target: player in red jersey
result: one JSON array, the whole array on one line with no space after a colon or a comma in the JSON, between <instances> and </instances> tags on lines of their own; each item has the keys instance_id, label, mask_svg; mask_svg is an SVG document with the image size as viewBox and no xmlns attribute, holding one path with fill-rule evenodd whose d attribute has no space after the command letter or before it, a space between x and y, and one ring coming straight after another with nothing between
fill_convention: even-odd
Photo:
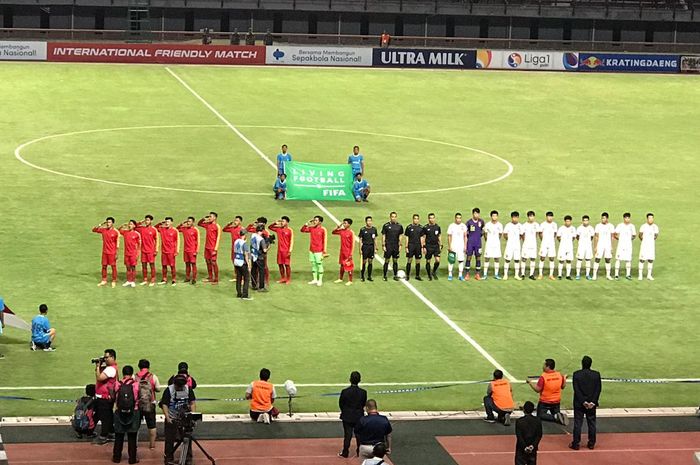
<instances>
[{"instance_id":1,"label":"player in red jersey","mask_svg":"<svg viewBox=\"0 0 700 465\"><path fill-rule=\"evenodd\" d=\"M281 219L270 225L269 229L275 232L277 236L278 251L277 254L277 263L280 271L281 279L277 282L281 284L290 284L291 280L291 256L293 249L293 244L294 236L293 231L289 226L290 220L288 216L282 216Z\"/></svg>"},{"instance_id":2,"label":"player in red jersey","mask_svg":"<svg viewBox=\"0 0 700 465\"><path fill-rule=\"evenodd\" d=\"M338 284L343 282L344 273L348 272L348 281L345 286L352 286L353 279L354 261L353 263L354 241L354 235L351 229L352 219L348 218L344 218L342 223L333 230L332 234L340 236L341 248L340 246L339 263L340 266L339 277L334 283Z\"/></svg>"},{"instance_id":3,"label":"player in red jersey","mask_svg":"<svg viewBox=\"0 0 700 465\"><path fill-rule=\"evenodd\" d=\"M196 284L197 274L197 256L200 246L200 237L199 230L194 226L196 219L190 215L187 220L181 223L177 226L177 230L183 234L184 248L184 261L186 269L185 283L189 282L193 285Z\"/></svg>"},{"instance_id":4,"label":"player in red jersey","mask_svg":"<svg viewBox=\"0 0 700 465\"><path fill-rule=\"evenodd\" d=\"M153 215L145 215L144 221L137 223L136 230L141 236L141 259L143 280L141 284L142 286L149 283L148 274L148 268L150 264L150 286L154 286L156 282L156 275L155 258L160 247L160 238L157 229L152 225Z\"/></svg>"},{"instance_id":5,"label":"player in red jersey","mask_svg":"<svg viewBox=\"0 0 700 465\"><path fill-rule=\"evenodd\" d=\"M164 221L159 223L155 226L160 235L161 243L162 278L160 285L167 284L167 277L168 267L170 267L172 280L171 283L174 287L176 284L176 257L179 253L179 231L173 227L173 217L165 217Z\"/></svg>"},{"instance_id":6,"label":"player in red jersey","mask_svg":"<svg viewBox=\"0 0 700 465\"><path fill-rule=\"evenodd\" d=\"M316 215L301 228L301 232L310 234L309 259L312 265L312 280L307 284L322 286L323 272L324 272L323 263L323 259L328 256L327 249L327 230L322 226L323 220L322 216Z\"/></svg>"},{"instance_id":7,"label":"player in red jersey","mask_svg":"<svg viewBox=\"0 0 700 465\"><path fill-rule=\"evenodd\" d=\"M257 227L261 225L266 228L267 222L267 217L258 217L254 223L248 225L246 229L249 233L254 234L257 232ZM269 289L269 270L267 262L267 254L265 254L264 259L264 266L265 288ZM251 273L251 284L254 290L257 286L257 278ZM267 240L269 240L269 232L266 230L264 228L260 235Z\"/></svg>"},{"instance_id":8,"label":"player in red jersey","mask_svg":"<svg viewBox=\"0 0 700 465\"><path fill-rule=\"evenodd\" d=\"M119 246L119 232L114 227L114 217L107 217L105 222L99 224L92 229L92 231L102 235L103 246L102 247L102 278L98 286L103 286L107 284L107 267L111 265L112 275L112 288L116 287L117 275L116 258Z\"/></svg>"},{"instance_id":9,"label":"player in red jersey","mask_svg":"<svg viewBox=\"0 0 700 465\"><path fill-rule=\"evenodd\" d=\"M135 220L129 220L129 222L122 225L117 229L124 238L124 262L126 269L126 281L123 285L123 287L135 287L136 271L136 267L138 260L141 247L141 235L135 230L137 223Z\"/></svg>"},{"instance_id":10,"label":"player in red jersey","mask_svg":"<svg viewBox=\"0 0 700 465\"><path fill-rule=\"evenodd\" d=\"M231 256L232 263L235 259L235 244L236 240L240 238L240 232L243 227L242 226L243 219L242 216L235 216L234 220L225 225L221 232L226 232L231 234L232 241ZM230 282L236 282L235 269L235 264L234 267L234 275Z\"/></svg>"},{"instance_id":11,"label":"player in red jersey","mask_svg":"<svg viewBox=\"0 0 700 465\"><path fill-rule=\"evenodd\" d=\"M211 212L206 216L199 220L198 225L206 230L205 245L205 260L207 264L208 278L204 281L213 284L218 284L219 278L219 270L217 260L218 251L222 230L221 226L217 222L218 216L216 212Z\"/></svg>"}]
</instances>

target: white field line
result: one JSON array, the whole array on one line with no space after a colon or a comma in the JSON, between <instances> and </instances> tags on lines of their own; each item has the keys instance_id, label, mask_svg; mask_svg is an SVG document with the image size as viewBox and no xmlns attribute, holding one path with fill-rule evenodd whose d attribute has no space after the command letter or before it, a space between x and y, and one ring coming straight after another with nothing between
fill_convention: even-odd
<instances>
[{"instance_id":1,"label":"white field line","mask_svg":"<svg viewBox=\"0 0 700 465\"><path fill-rule=\"evenodd\" d=\"M439 309L409 282L402 280L402 284L407 288L425 304L464 339L496 368L502 371L507 378L513 382L518 380L511 374L498 362L479 344L455 323L443 312ZM167 66L165 69L193 95L211 111L265 161L275 170L277 170L276 164L211 105ZM313 203L330 218L337 224L341 223L329 210L318 201L314 200ZM383 260L379 257L378 261L383 264Z\"/></svg>"}]
</instances>

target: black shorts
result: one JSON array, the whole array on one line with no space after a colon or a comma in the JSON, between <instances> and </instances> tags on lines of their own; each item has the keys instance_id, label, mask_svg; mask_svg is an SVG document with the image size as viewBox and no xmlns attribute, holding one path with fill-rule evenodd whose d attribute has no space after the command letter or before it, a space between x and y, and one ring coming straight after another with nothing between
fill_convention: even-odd
<instances>
[{"instance_id":1,"label":"black shorts","mask_svg":"<svg viewBox=\"0 0 700 465\"><path fill-rule=\"evenodd\" d=\"M147 426L147 429L155 429L156 427L156 418L155 405L153 411L149 412L140 411L141 422L144 418Z\"/></svg>"},{"instance_id":2,"label":"black shorts","mask_svg":"<svg viewBox=\"0 0 700 465\"><path fill-rule=\"evenodd\" d=\"M361 248L362 256L363 259L373 259L375 254L375 245L373 244L362 244Z\"/></svg>"},{"instance_id":3,"label":"black shorts","mask_svg":"<svg viewBox=\"0 0 700 465\"><path fill-rule=\"evenodd\" d=\"M422 257L422 248L420 244L409 244L408 246L408 250L406 256L408 258L412 258L421 259Z\"/></svg>"},{"instance_id":4,"label":"black shorts","mask_svg":"<svg viewBox=\"0 0 700 465\"><path fill-rule=\"evenodd\" d=\"M428 260L432 258L433 256L438 257L440 257L440 247L437 245L432 246L430 245L426 245L426 251L425 258Z\"/></svg>"},{"instance_id":5,"label":"black shorts","mask_svg":"<svg viewBox=\"0 0 700 465\"><path fill-rule=\"evenodd\" d=\"M398 259L400 255L399 249L398 245L394 246L390 246L392 247L387 246L383 256L385 260L386 259L392 258L394 259Z\"/></svg>"}]
</instances>

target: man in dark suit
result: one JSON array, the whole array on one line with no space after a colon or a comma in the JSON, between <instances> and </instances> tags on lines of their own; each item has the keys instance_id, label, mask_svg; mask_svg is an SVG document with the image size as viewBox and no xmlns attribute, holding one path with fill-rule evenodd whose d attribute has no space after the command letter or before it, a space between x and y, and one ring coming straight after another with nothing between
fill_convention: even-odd
<instances>
[{"instance_id":1,"label":"man in dark suit","mask_svg":"<svg viewBox=\"0 0 700 465\"><path fill-rule=\"evenodd\" d=\"M340 418L342 421L344 432L344 438L343 449L338 455L345 458L349 457L349 450L355 426L364 414L364 407L367 401L367 392L358 386L361 380L361 376L359 372L353 371L350 376L350 386L342 390L339 400L339 405L341 412ZM359 451L359 441L356 439L357 446L356 451Z\"/></svg>"},{"instance_id":2,"label":"man in dark suit","mask_svg":"<svg viewBox=\"0 0 700 465\"><path fill-rule=\"evenodd\" d=\"M602 386L600 372L591 369L592 359L588 356L584 356L582 360L582 369L575 372L573 376L574 400L573 399L574 418L573 440L569 446L571 449L578 450L580 446L583 418L586 417L588 429L588 439L587 448L594 449L596 441L596 409L598 405Z\"/></svg>"},{"instance_id":3,"label":"man in dark suit","mask_svg":"<svg viewBox=\"0 0 700 465\"><path fill-rule=\"evenodd\" d=\"M538 446L542 436L542 424L540 419L532 414L535 408L533 402L526 401L523 407L525 415L517 420L515 424L515 432L517 440L516 444L515 461L515 465L536 465Z\"/></svg>"}]
</instances>

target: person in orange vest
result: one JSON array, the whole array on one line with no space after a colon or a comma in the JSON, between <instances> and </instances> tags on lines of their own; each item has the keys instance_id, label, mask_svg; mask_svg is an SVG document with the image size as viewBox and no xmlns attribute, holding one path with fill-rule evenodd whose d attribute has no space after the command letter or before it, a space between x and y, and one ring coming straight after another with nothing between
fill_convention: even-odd
<instances>
[{"instance_id":1,"label":"person in orange vest","mask_svg":"<svg viewBox=\"0 0 700 465\"><path fill-rule=\"evenodd\" d=\"M246 399L250 400L250 416L253 421L262 422L268 424L272 421L274 414L273 404L277 396L273 384L269 382L271 373L269 369L265 368L260 370L259 380L251 382L246 391Z\"/></svg>"},{"instance_id":2,"label":"person in orange vest","mask_svg":"<svg viewBox=\"0 0 700 465\"><path fill-rule=\"evenodd\" d=\"M546 359L544 363L543 372L534 386L532 380L528 378L526 382L535 392L539 393L539 400L537 406L537 417L544 421L556 422L563 425L568 425L568 418L566 414L560 410L561 396L561 392L566 386L566 376L555 370L555 361L552 359Z\"/></svg>"},{"instance_id":3,"label":"person in orange vest","mask_svg":"<svg viewBox=\"0 0 700 465\"><path fill-rule=\"evenodd\" d=\"M388 48L390 43L391 37L389 33L388 33L385 29L381 35L380 44L382 48Z\"/></svg>"},{"instance_id":4,"label":"person in orange vest","mask_svg":"<svg viewBox=\"0 0 700 465\"><path fill-rule=\"evenodd\" d=\"M514 407L514 403L512 395L512 388L509 381L503 378L503 371L496 369L493 374L493 379L489 384L487 388L487 394L483 399L486 415L485 421L489 423L494 423L497 421L504 424L504 426L510 426L511 420L511 414ZM497 415L497 420L494 417L494 411Z\"/></svg>"}]
</instances>

